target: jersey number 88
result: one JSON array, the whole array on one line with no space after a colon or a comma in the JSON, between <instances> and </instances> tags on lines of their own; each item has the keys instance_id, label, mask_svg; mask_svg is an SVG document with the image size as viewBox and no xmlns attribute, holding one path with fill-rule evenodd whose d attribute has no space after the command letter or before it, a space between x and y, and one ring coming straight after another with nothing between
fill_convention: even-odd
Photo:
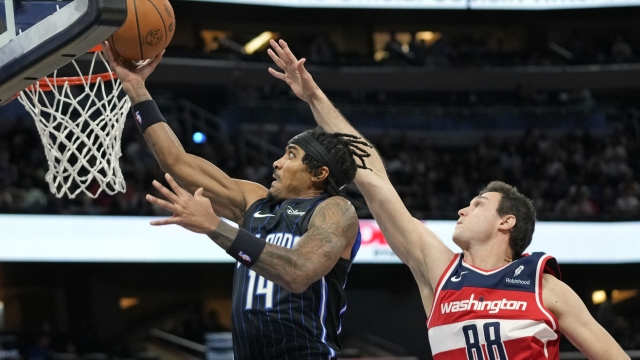
<instances>
[{"instance_id":1,"label":"jersey number 88","mask_svg":"<svg viewBox=\"0 0 640 360\"><path fill-rule=\"evenodd\" d=\"M484 338L486 342L486 346L488 358L486 358L481 345L479 337L478 328L476 324L469 324L462 327L462 329L465 339L468 360L504 360L508 359L506 353L500 334L500 322L488 322L483 325Z\"/></svg>"}]
</instances>

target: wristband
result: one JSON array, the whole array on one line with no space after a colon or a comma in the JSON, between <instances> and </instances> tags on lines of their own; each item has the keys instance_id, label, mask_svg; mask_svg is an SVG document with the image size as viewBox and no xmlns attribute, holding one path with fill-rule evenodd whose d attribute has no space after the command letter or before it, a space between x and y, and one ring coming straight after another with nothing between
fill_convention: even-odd
<instances>
[{"instance_id":1,"label":"wristband","mask_svg":"<svg viewBox=\"0 0 640 360\"><path fill-rule=\"evenodd\" d=\"M146 100L132 106L132 111L138 127L141 133L143 133L149 127L157 123L162 122L166 122L154 100Z\"/></svg>"},{"instance_id":2,"label":"wristband","mask_svg":"<svg viewBox=\"0 0 640 360\"><path fill-rule=\"evenodd\" d=\"M249 268L258 260L266 245L266 241L252 235L248 232L246 230L240 229L235 239L227 251L227 253L239 262Z\"/></svg>"}]
</instances>

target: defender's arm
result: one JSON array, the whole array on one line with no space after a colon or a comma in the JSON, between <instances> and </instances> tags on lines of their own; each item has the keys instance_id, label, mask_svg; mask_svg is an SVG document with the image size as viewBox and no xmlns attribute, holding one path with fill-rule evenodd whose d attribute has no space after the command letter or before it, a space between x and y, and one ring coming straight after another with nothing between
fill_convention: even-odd
<instances>
[{"instance_id":1,"label":"defender's arm","mask_svg":"<svg viewBox=\"0 0 640 360\"><path fill-rule=\"evenodd\" d=\"M582 301L574 291L563 282L546 273L543 277L542 295L544 304L557 318L560 331L569 339L571 343L590 359L615 360L629 359L629 357L616 342L612 337L591 315Z\"/></svg>"},{"instance_id":2,"label":"defender's arm","mask_svg":"<svg viewBox=\"0 0 640 360\"><path fill-rule=\"evenodd\" d=\"M373 170L358 169L355 180L356 184L363 194L369 207L392 249L404 263L410 266L418 282L427 281L421 287L434 287L454 254L437 236L409 213L388 178L382 159L376 151L372 151L371 157L366 160L367 166ZM272 40L271 44L275 52L269 49L269 55L285 73L280 73L272 69L268 69L273 76L286 82L298 96L309 104L319 125L327 131L351 134L364 138L361 134L356 131L340 113L316 84L304 66L305 59L297 60L283 40L278 43ZM422 293L429 293L428 289Z\"/></svg>"}]
</instances>

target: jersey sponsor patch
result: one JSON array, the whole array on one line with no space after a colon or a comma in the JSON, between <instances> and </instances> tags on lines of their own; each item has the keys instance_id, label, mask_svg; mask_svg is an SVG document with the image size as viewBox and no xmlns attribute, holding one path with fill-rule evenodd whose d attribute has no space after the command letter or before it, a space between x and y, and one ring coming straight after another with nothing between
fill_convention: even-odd
<instances>
[{"instance_id":1,"label":"jersey sponsor patch","mask_svg":"<svg viewBox=\"0 0 640 360\"><path fill-rule=\"evenodd\" d=\"M526 280L516 279L506 278L505 281L510 284L528 285L532 284L530 280Z\"/></svg>"},{"instance_id":2,"label":"jersey sponsor patch","mask_svg":"<svg viewBox=\"0 0 640 360\"><path fill-rule=\"evenodd\" d=\"M514 277L516 277L524 270L524 266L522 265L520 265L514 272Z\"/></svg>"},{"instance_id":3,"label":"jersey sponsor patch","mask_svg":"<svg viewBox=\"0 0 640 360\"><path fill-rule=\"evenodd\" d=\"M287 210L287 214L292 215L302 216L302 215L306 214L306 212L302 212L298 210L294 209L290 206L288 206Z\"/></svg>"}]
</instances>

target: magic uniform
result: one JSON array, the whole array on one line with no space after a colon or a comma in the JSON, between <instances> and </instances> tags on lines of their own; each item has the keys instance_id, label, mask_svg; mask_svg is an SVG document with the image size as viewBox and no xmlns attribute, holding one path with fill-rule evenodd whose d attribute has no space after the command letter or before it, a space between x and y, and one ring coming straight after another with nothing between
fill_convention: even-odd
<instances>
[{"instance_id":1,"label":"magic uniform","mask_svg":"<svg viewBox=\"0 0 640 360\"><path fill-rule=\"evenodd\" d=\"M484 271L463 262L463 254L457 254L451 262L438 282L430 317L427 322L429 338L434 360L449 359L494 360L559 359L559 347L560 334L556 317L543 304L541 287L544 273L548 273L560 279L559 267L555 259L543 253L532 253L493 271Z\"/></svg>"},{"instance_id":2,"label":"magic uniform","mask_svg":"<svg viewBox=\"0 0 640 360\"><path fill-rule=\"evenodd\" d=\"M339 334L341 330L341 321L347 305L344 287L346 283L348 271L360 245L360 234L359 232L351 254L351 261L341 257L329 273L311 285L301 294L292 293L282 287L267 280L248 268L238 263L234 277L232 308L233 341L236 360L273 359L332 359L338 356L340 349ZM250 233L275 245L292 248L307 230L310 219L317 206L329 197L325 195L309 199L288 199L281 203L261 199L257 201L247 210L241 227Z\"/></svg>"}]
</instances>

